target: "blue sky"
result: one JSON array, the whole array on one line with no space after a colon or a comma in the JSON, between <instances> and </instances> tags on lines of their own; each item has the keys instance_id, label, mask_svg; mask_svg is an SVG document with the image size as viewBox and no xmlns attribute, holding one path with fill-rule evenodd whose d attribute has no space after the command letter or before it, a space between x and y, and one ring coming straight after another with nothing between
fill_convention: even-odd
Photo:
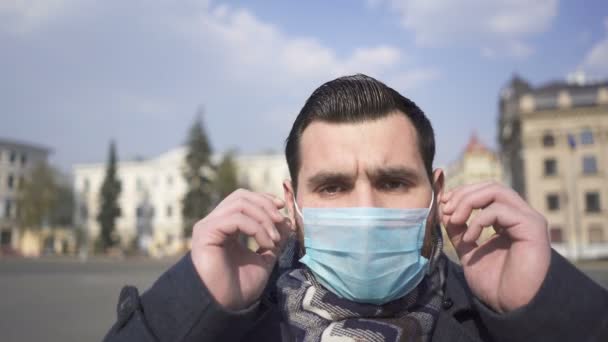
<instances>
[{"instance_id":1,"label":"blue sky","mask_svg":"<svg viewBox=\"0 0 608 342\"><path fill-rule=\"evenodd\" d=\"M362 72L382 80L419 104L431 119L437 135L437 166L456 159L474 130L491 147L495 147L498 91L516 72L536 85L565 78L572 72L582 70L592 79L608 78L608 5L607 1L509 0L492 1L474 0L246 1L178 1L6 0L0 2L0 137L34 142L53 148L52 162L67 171L73 164L105 161L109 139L117 140L120 159L155 156L182 143L198 109L203 107L206 126L216 152L232 148L248 153L270 150L281 151L293 119L313 89L324 82L341 75Z\"/></svg>"}]
</instances>

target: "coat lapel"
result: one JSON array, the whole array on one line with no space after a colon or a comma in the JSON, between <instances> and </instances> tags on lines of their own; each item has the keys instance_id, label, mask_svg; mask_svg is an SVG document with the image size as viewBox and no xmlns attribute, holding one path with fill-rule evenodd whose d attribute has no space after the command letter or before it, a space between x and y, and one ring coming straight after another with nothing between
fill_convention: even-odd
<instances>
[{"instance_id":1,"label":"coat lapel","mask_svg":"<svg viewBox=\"0 0 608 342\"><path fill-rule=\"evenodd\" d=\"M455 314L469 310L473 310L471 303L472 294L468 288L461 268L451 261L448 261L446 273L447 273L445 293L444 294L444 304L433 333L432 342L439 342L449 341L454 342L478 342L482 340L478 337L478 332L467 329L454 317Z\"/></svg>"}]
</instances>

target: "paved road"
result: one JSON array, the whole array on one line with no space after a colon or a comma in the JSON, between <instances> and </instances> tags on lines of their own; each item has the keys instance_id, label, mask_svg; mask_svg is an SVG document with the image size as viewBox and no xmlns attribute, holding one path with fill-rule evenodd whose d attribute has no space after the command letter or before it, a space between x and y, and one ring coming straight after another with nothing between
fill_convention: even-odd
<instances>
[{"instance_id":1,"label":"paved road","mask_svg":"<svg viewBox=\"0 0 608 342\"><path fill-rule=\"evenodd\" d=\"M115 319L115 307L120 288L127 283L135 285L141 290L149 287L153 282L174 260L153 261L149 260L128 260L124 261L100 260L83 263L70 259L52 259L36 260L14 259L0 259L0 341L7 342L38 341L100 341ZM583 263L582 268L593 278L608 288L608 262Z\"/></svg>"},{"instance_id":2,"label":"paved road","mask_svg":"<svg viewBox=\"0 0 608 342\"><path fill-rule=\"evenodd\" d=\"M174 260L155 261L145 260L136 261L100 260L83 263L76 260L63 259L48 260L0 259L0 341L9 342L38 341L100 341L115 319L115 307L121 287L126 283L135 285L141 290L149 287L153 282Z\"/></svg>"}]
</instances>

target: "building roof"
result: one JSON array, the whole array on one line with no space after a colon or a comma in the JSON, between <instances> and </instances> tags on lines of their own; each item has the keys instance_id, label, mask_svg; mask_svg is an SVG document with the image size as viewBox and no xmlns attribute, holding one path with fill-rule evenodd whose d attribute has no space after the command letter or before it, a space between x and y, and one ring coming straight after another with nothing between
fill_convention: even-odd
<instances>
[{"instance_id":1,"label":"building roof","mask_svg":"<svg viewBox=\"0 0 608 342\"><path fill-rule=\"evenodd\" d=\"M50 153L51 149L45 146L39 144L27 142L6 138L0 137L0 146L7 146L10 148L35 150L42 153Z\"/></svg>"},{"instance_id":2,"label":"building roof","mask_svg":"<svg viewBox=\"0 0 608 342\"><path fill-rule=\"evenodd\" d=\"M505 100L516 100L521 96L525 94L531 95L534 99L534 108L537 110L552 109L559 108L559 97L562 92L569 96L572 107L594 106L599 104L599 92L601 88L608 88L608 80L587 80L584 74L579 73L569 77L567 81L551 81L536 87L531 86L519 76L515 75L507 85L501 92L501 103Z\"/></svg>"},{"instance_id":3,"label":"building roof","mask_svg":"<svg viewBox=\"0 0 608 342\"><path fill-rule=\"evenodd\" d=\"M599 88L604 87L608 87L608 80L603 80L605 81L601 81L590 83L575 83L563 81L553 81L532 89L531 92L536 95L557 95L561 91L567 91L571 94L578 94L590 92L597 92Z\"/></svg>"},{"instance_id":4,"label":"building roof","mask_svg":"<svg viewBox=\"0 0 608 342\"><path fill-rule=\"evenodd\" d=\"M478 137L476 132L473 132L471 135L467 144L464 151L465 154L472 153L482 152L483 153L493 153L493 151L480 141Z\"/></svg>"}]
</instances>

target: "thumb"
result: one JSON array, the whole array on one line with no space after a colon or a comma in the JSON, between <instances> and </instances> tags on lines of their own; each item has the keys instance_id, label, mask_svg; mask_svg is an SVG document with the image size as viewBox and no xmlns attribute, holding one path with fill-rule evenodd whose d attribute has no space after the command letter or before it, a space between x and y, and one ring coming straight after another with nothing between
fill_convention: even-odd
<instances>
[{"instance_id":1,"label":"thumb","mask_svg":"<svg viewBox=\"0 0 608 342\"><path fill-rule=\"evenodd\" d=\"M281 238L274 249L260 247L256 252L262 259L264 268L271 272L274 266L278 260L282 253L286 247L289 239L294 235L293 231L289 228L289 224L286 224L285 227L279 227L280 224L277 224L277 229L280 233Z\"/></svg>"},{"instance_id":2,"label":"thumb","mask_svg":"<svg viewBox=\"0 0 608 342\"><path fill-rule=\"evenodd\" d=\"M467 242L463 240L466 230L467 232L468 226L466 223L462 224L454 224L450 222L450 215L443 214L443 210L440 209L440 213L441 221L445 228L447 234L462 264L464 264L466 259L470 252L478 247L477 243L475 241L471 242Z\"/></svg>"}]
</instances>

